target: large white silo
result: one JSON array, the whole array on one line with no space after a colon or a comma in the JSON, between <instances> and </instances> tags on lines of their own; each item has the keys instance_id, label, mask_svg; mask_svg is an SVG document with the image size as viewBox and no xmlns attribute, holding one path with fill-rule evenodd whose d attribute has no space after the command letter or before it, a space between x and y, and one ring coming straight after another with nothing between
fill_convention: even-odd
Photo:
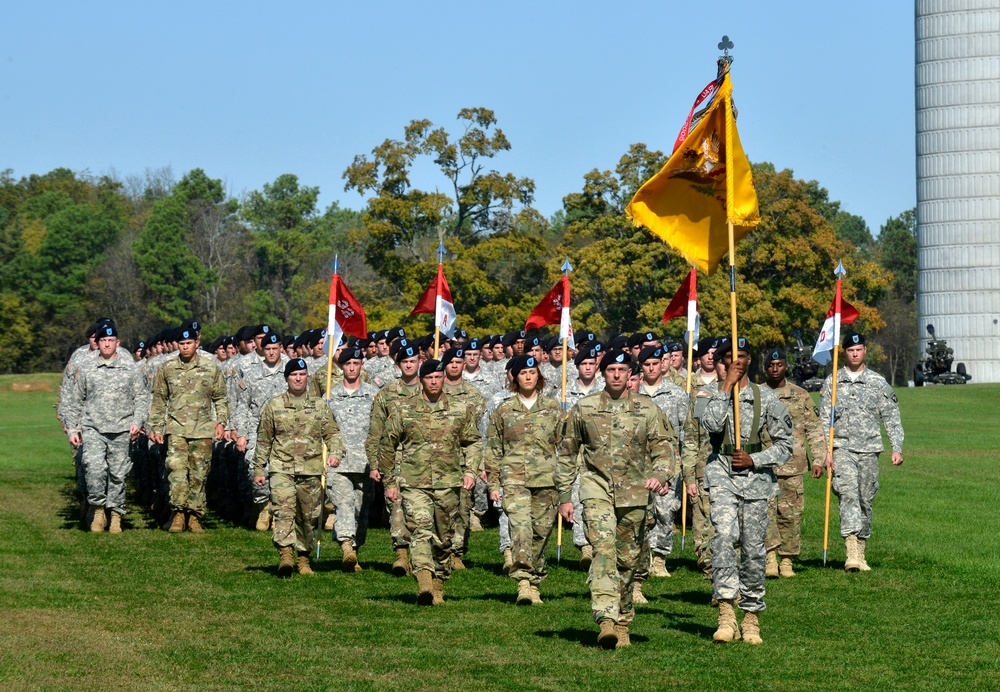
<instances>
[{"instance_id":1,"label":"large white silo","mask_svg":"<svg viewBox=\"0 0 1000 692\"><path fill-rule=\"evenodd\" d=\"M955 352L955 362L964 362L974 382L1000 382L1000 171L1000 0L916 0L916 116L918 275L918 306L921 352L927 345L926 324L934 325L938 338L946 339Z\"/></svg>"}]
</instances>

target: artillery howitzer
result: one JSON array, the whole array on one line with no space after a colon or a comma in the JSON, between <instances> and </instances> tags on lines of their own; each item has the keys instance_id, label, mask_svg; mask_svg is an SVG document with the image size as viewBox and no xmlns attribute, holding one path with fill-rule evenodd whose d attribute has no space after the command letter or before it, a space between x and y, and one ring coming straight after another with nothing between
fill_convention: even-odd
<instances>
[{"instance_id":1,"label":"artillery howitzer","mask_svg":"<svg viewBox=\"0 0 1000 692\"><path fill-rule=\"evenodd\" d=\"M964 384L972 377L967 374L965 364L961 362L956 364L955 372L951 371L954 356L953 349L947 345L946 340L936 340L934 325L928 324L926 328L930 337L924 359L914 365L914 386L922 386L926 383L939 384Z\"/></svg>"}]
</instances>

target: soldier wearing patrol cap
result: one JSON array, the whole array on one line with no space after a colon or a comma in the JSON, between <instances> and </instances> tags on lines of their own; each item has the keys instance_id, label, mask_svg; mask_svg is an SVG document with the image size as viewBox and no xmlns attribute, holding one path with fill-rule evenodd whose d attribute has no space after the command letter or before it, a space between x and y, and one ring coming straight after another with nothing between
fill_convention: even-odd
<instances>
[{"instance_id":1,"label":"soldier wearing patrol cap","mask_svg":"<svg viewBox=\"0 0 1000 692\"><path fill-rule=\"evenodd\" d=\"M559 510L566 521L574 521L572 487L577 471L581 469L580 495L586 520L588 542L595 548L589 575L592 614L600 629L598 644L603 648L620 648L630 646L629 629L634 617L633 580L636 572L643 569L648 558L648 534L650 493L669 493L668 480L676 475L678 463L662 413L649 398L634 394L627 389L631 359L625 351L612 348L602 361L606 384L604 390L580 399L571 411L561 439L555 477L560 503ZM582 466L577 459L582 452Z\"/></svg>"},{"instance_id":2,"label":"soldier wearing patrol cap","mask_svg":"<svg viewBox=\"0 0 1000 692\"><path fill-rule=\"evenodd\" d=\"M837 373L837 401L834 425L834 454L826 456L825 467L833 471L832 488L839 498L841 534L844 538L847 556L844 568L848 571L870 571L865 555L866 545L872 531L872 502L878 490L878 459L884 449L880 427L884 426L892 448L891 461L894 467L902 464L904 435L897 398L891 387L882 376L865 366L866 344L863 334L851 332L842 339L846 364ZM832 386L834 374L827 376L821 393L819 417L821 421L829 421L832 404ZM822 468L814 463L812 477L819 478L822 474Z\"/></svg>"},{"instance_id":3,"label":"soldier wearing patrol cap","mask_svg":"<svg viewBox=\"0 0 1000 692\"><path fill-rule=\"evenodd\" d=\"M412 566L418 585L418 603L424 605L444 603L444 583L451 575L455 527L458 520L460 488L469 491L474 487L476 473L469 461L475 457L469 449L481 444L474 409L444 392L445 366L439 361L430 358L420 366L421 393L401 401L386 420L379 449L379 469L383 477L386 498L393 502L401 499L406 517L413 527L410 542Z\"/></svg>"},{"instance_id":4,"label":"soldier wearing patrol cap","mask_svg":"<svg viewBox=\"0 0 1000 692\"><path fill-rule=\"evenodd\" d=\"M743 638L747 644L761 644L759 613L764 610L767 515L767 501L778 492L775 470L788 460L792 452L792 421L785 407L772 391L750 382L747 376L750 367L752 350L744 337L740 337L737 343L725 342L714 354L726 367L726 378L709 399L701 423L712 437L713 453L706 466L705 484L709 492L711 519L715 532L712 542L713 596L719 604L718 627L712 638L717 642L729 642ZM739 431L733 429L733 387L739 387ZM737 598L745 615L741 627L737 623L735 609Z\"/></svg>"}]
</instances>

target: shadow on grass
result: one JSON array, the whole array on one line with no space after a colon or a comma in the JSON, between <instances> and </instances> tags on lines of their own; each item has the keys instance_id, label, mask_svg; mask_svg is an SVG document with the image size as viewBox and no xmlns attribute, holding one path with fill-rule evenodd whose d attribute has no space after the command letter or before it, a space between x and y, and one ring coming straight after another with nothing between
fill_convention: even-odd
<instances>
[{"instance_id":1,"label":"shadow on grass","mask_svg":"<svg viewBox=\"0 0 1000 692\"><path fill-rule=\"evenodd\" d=\"M597 642L598 630L596 625L593 629L566 628L559 630L539 630L534 632L535 636L546 639L560 639L564 641L576 643L588 648L599 649ZM649 641L648 637L642 635L630 634L630 639L632 643L643 643Z\"/></svg>"},{"instance_id":2,"label":"shadow on grass","mask_svg":"<svg viewBox=\"0 0 1000 692\"><path fill-rule=\"evenodd\" d=\"M711 601L711 592L695 591L684 591L673 593L665 593L657 595L646 594L647 598L652 602L661 600L674 601L679 601L696 605L709 605ZM638 606L641 608L645 608L649 606Z\"/></svg>"}]
</instances>

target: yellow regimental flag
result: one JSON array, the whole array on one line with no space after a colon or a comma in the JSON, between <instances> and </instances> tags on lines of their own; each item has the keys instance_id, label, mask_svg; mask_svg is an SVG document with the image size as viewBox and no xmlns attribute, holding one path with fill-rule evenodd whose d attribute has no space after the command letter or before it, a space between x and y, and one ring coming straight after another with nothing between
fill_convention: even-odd
<instances>
[{"instance_id":1,"label":"yellow regimental flag","mask_svg":"<svg viewBox=\"0 0 1000 692\"><path fill-rule=\"evenodd\" d=\"M644 226L676 250L689 262L708 274L714 273L721 259L728 251L728 220L734 224L734 242L742 238L759 223L758 204L749 163L740 142L733 112L730 76L728 70L721 77L715 94L700 119L660 171L651 178L637 191L626 210L627 216L638 226Z\"/></svg>"}]
</instances>

